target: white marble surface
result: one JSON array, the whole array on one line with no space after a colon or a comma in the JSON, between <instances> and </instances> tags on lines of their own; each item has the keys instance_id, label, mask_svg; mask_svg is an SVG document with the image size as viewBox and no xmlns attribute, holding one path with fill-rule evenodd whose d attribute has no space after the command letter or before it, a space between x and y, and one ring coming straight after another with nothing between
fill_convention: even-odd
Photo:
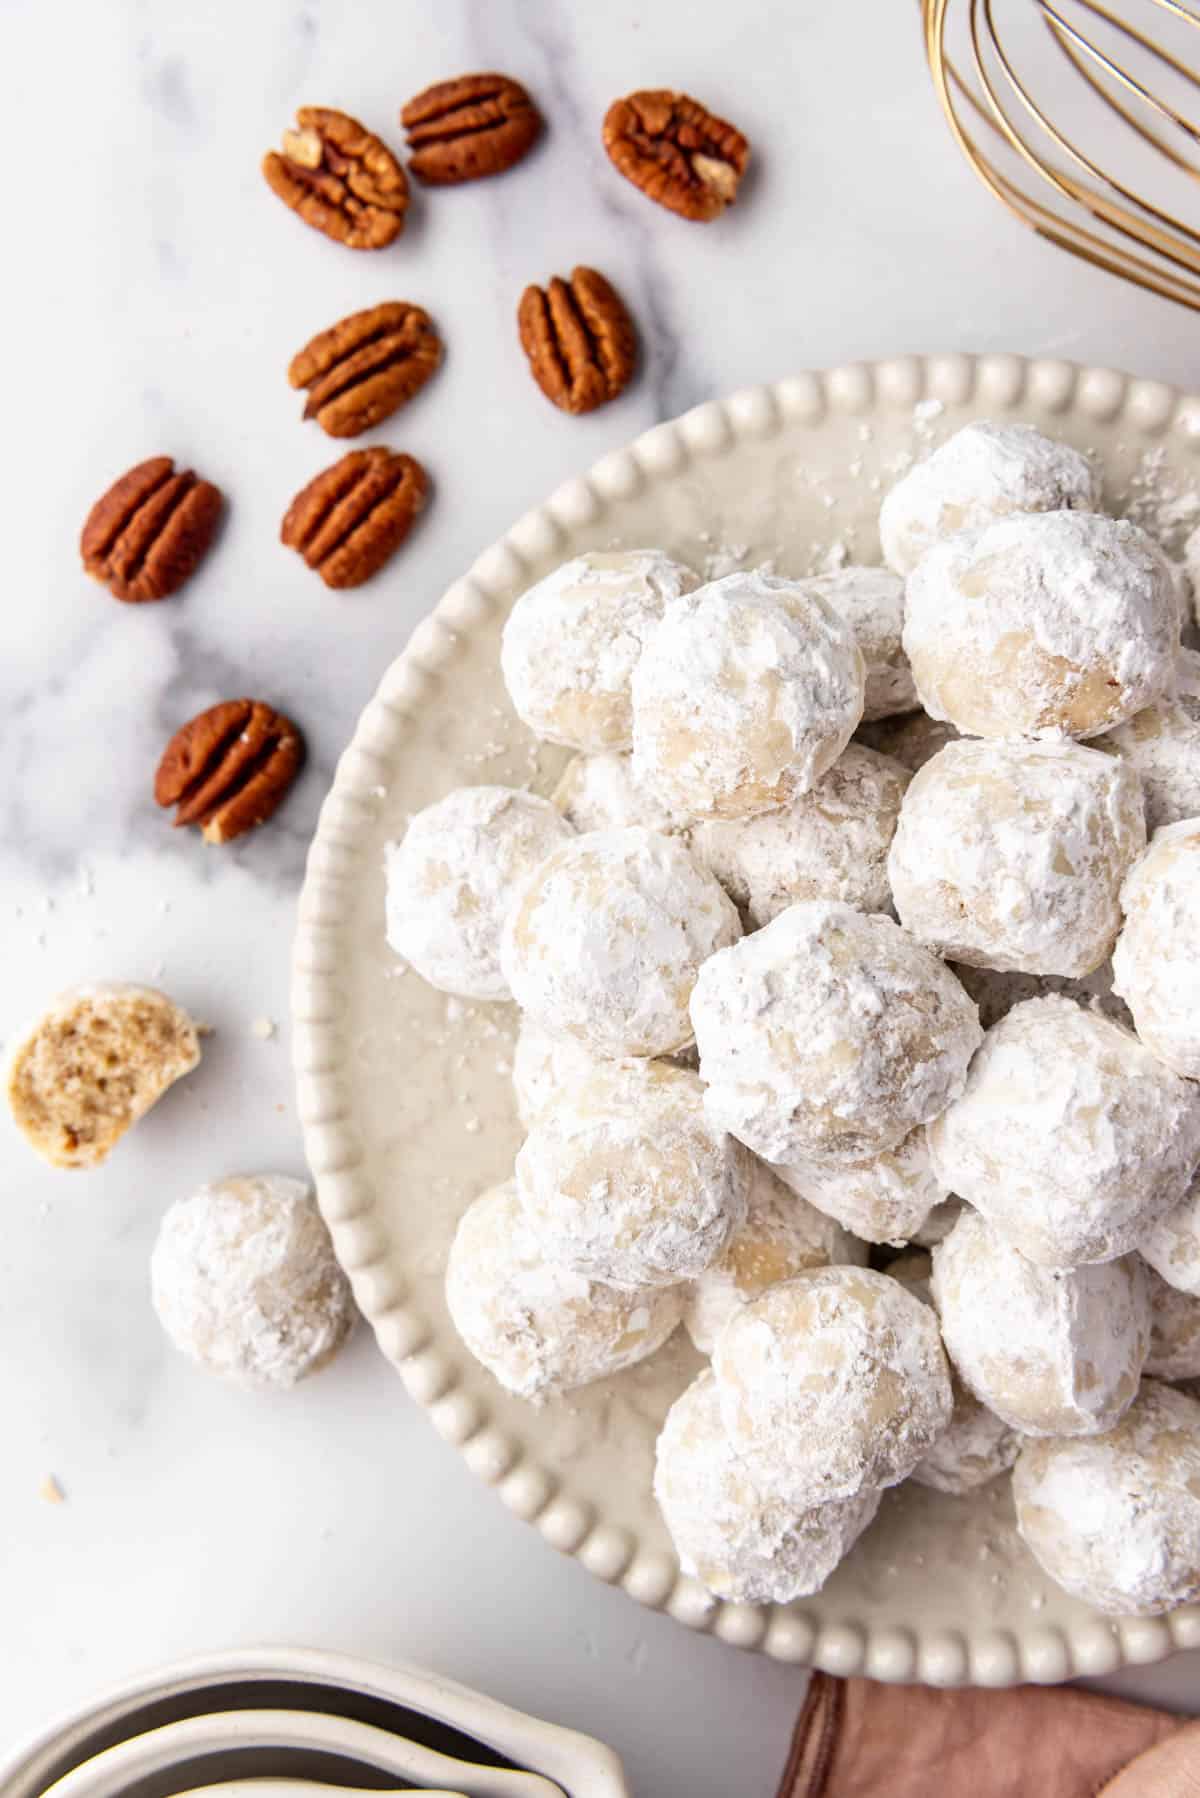
<instances>
[{"instance_id":1,"label":"white marble surface","mask_svg":"<svg viewBox=\"0 0 1200 1798\"><path fill-rule=\"evenodd\" d=\"M0 1745L116 1675L196 1649L276 1638L419 1660L606 1738L623 1753L639 1794L769 1798L801 1692L801 1675L692 1636L591 1581L500 1509L410 1404L364 1333L333 1371L271 1402L212 1385L166 1349L147 1305L146 1259L159 1214L171 1198L223 1170L300 1166L285 1026L290 923L306 845L333 762L380 671L439 592L516 514L597 454L702 397L795 367L916 347L1049 351L1195 382L1191 319L1071 264L1026 236L977 190L948 147L926 83L913 6L833 7L812 0L576 5L569 0L206 0L187 8L161 0L0 0L9 156L5 196L2 705L5 780L0 797L1 1032L73 978L95 974L157 979L215 1028L202 1066L97 1176L52 1174L6 1128L0 1271ZM287 358L313 331L358 306L397 295L429 306L449 344L445 371L380 437L426 460L437 490L430 512L385 579L356 594L331 596L276 539L292 491L334 455L285 384ZM402 242L377 256L353 255L306 230L264 188L257 163L299 102L338 104L396 140L396 107L430 79L494 65L528 81L549 115L545 143L506 180L417 199ZM291 710L309 733L311 769L269 829L229 851L170 830L149 792L165 738L199 707L247 691ZM166 606L123 609L79 573L79 522L100 487L133 461L161 450L196 464L230 494L228 526L201 577ZM682 85L743 124L757 147L744 205L717 226L693 227L644 202L605 162L597 133L611 96L650 83ZM602 266L629 297L646 344L642 377L622 401L580 422L554 412L531 385L515 340L514 309L522 285L581 260ZM1195 1692L1200 1656L1111 1683L1182 1704ZM67 1496L59 1507L38 1496L51 1471ZM251 1033L258 1016L281 1023L271 1042Z\"/></svg>"}]
</instances>

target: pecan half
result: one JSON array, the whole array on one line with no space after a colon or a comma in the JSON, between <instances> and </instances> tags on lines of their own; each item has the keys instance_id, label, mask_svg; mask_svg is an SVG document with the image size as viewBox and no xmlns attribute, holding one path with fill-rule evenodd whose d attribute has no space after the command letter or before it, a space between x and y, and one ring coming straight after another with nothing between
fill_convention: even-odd
<instances>
[{"instance_id":1,"label":"pecan half","mask_svg":"<svg viewBox=\"0 0 1200 1798\"><path fill-rule=\"evenodd\" d=\"M349 316L316 336L293 358L287 374L291 386L309 390L303 418L313 418L333 438L353 437L373 427L413 397L436 370L442 358L442 344L431 318L421 308L402 302L387 302Z\"/></svg>"},{"instance_id":2,"label":"pecan half","mask_svg":"<svg viewBox=\"0 0 1200 1798\"><path fill-rule=\"evenodd\" d=\"M381 140L348 115L330 108L306 107L297 110L298 131L284 131L281 152L269 151L262 163L263 174L275 193L310 226L356 250L383 248L402 232L409 200L408 180L398 160Z\"/></svg>"},{"instance_id":3,"label":"pecan half","mask_svg":"<svg viewBox=\"0 0 1200 1798\"><path fill-rule=\"evenodd\" d=\"M214 705L185 724L168 743L157 770L153 795L160 807L176 806L175 827L197 824L207 842L226 843L267 820L277 810L304 762L305 744L297 725L261 701L238 699Z\"/></svg>"},{"instance_id":4,"label":"pecan half","mask_svg":"<svg viewBox=\"0 0 1200 1798\"><path fill-rule=\"evenodd\" d=\"M211 543L222 504L220 489L189 470L176 473L172 457L158 456L138 464L113 484L91 508L81 534L80 547L85 571L106 585L117 599L135 603L162 600L177 591L197 567Z\"/></svg>"},{"instance_id":5,"label":"pecan half","mask_svg":"<svg viewBox=\"0 0 1200 1798\"><path fill-rule=\"evenodd\" d=\"M521 343L540 389L557 407L574 414L583 414L620 395L630 380L636 360L636 334L630 314L620 296L603 275L588 267L575 267L568 283L556 275L544 290L534 284L526 288L518 307L518 324Z\"/></svg>"},{"instance_id":6,"label":"pecan half","mask_svg":"<svg viewBox=\"0 0 1200 1798\"><path fill-rule=\"evenodd\" d=\"M409 455L378 446L349 453L317 476L293 500L282 522L281 541L296 550L332 589L347 589L363 584L380 569L405 538L426 501L428 482L423 466Z\"/></svg>"},{"instance_id":7,"label":"pecan half","mask_svg":"<svg viewBox=\"0 0 1200 1798\"><path fill-rule=\"evenodd\" d=\"M412 173L429 186L456 184L505 172L525 156L539 135L544 121L526 90L518 82L497 73L478 73L438 83L424 90L404 106L399 117L406 132Z\"/></svg>"},{"instance_id":8,"label":"pecan half","mask_svg":"<svg viewBox=\"0 0 1200 1798\"><path fill-rule=\"evenodd\" d=\"M652 200L692 221L710 221L734 202L751 153L746 139L734 126L712 114L692 97L667 90L638 91L612 103L603 123L603 145L616 168Z\"/></svg>"}]
</instances>

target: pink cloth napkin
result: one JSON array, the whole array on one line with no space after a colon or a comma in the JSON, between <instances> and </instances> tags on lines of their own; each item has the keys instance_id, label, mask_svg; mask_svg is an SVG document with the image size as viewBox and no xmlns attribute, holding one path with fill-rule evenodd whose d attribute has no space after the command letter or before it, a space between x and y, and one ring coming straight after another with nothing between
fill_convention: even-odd
<instances>
[{"instance_id":1,"label":"pink cloth napkin","mask_svg":"<svg viewBox=\"0 0 1200 1798\"><path fill-rule=\"evenodd\" d=\"M1200 1723L1078 1688L1021 1687L1003 1691L882 1685L861 1679L840 1680L818 1672L812 1677L777 1798L1101 1798L1200 1798Z\"/></svg>"}]
</instances>

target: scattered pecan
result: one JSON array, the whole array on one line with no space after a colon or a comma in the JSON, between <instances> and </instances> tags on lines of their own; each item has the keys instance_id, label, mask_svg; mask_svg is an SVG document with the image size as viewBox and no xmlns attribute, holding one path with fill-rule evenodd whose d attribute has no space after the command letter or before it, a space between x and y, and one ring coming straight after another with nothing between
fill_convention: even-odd
<instances>
[{"instance_id":1,"label":"scattered pecan","mask_svg":"<svg viewBox=\"0 0 1200 1798\"><path fill-rule=\"evenodd\" d=\"M220 491L213 483L199 479L193 471L175 472L173 459L164 455L141 462L116 481L93 506L81 532L81 554L86 571L107 586L114 597L127 602L159 601L177 591L194 571L211 543L222 502Z\"/></svg>"},{"instance_id":2,"label":"scattered pecan","mask_svg":"<svg viewBox=\"0 0 1200 1798\"><path fill-rule=\"evenodd\" d=\"M691 97L663 89L636 92L612 103L603 124L603 145L617 169L652 200L692 221L709 221L734 202L751 154L747 140L735 127L714 115Z\"/></svg>"},{"instance_id":3,"label":"scattered pecan","mask_svg":"<svg viewBox=\"0 0 1200 1798\"><path fill-rule=\"evenodd\" d=\"M478 73L439 83L424 90L402 108L399 119L407 134L411 170L418 179L429 185L450 185L502 173L522 159L539 135L544 121L526 90L518 82L497 73Z\"/></svg>"},{"instance_id":4,"label":"scattered pecan","mask_svg":"<svg viewBox=\"0 0 1200 1798\"><path fill-rule=\"evenodd\" d=\"M293 722L261 701L239 699L220 703L199 714L177 732L165 749L156 774L154 796L160 807L177 807L174 826L199 825L206 842L225 843L267 820L279 806L303 764L305 749L303 737Z\"/></svg>"},{"instance_id":5,"label":"scattered pecan","mask_svg":"<svg viewBox=\"0 0 1200 1798\"><path fill-rule=\"evenodd\" d=\"M521 343L540 389L557 407L574 414L585 413L618 396L630 381L636 358L636 332L625 304L606 278L593 268L575 267L568 283L556 275L544 290L534 284L526 288L517 310Z\"/></svg>"},{"instance_id":6,"label":"scattered pecan","mask_svg":"<svg viewBox=\"0 0 1200 1798\"><path fill-rule=\"evenodd\" d=\"M375 426L414 396L440 365L442 354L441 340L427 312L403 302L387 302L350 316L314 337L292 360L287 374L291 386L309 390L303 418L313 418L334 438L354 437Z\"/></svg>"},{"instance_id":7,"label":"scattered pecan","mask_svg":"<svg viewBox=\"0 0 1200 1798\"><path fill-rule=\"evenodd\" d=\"M293 500L282 522L281 541L296 550L331 588L342 589L360 586L377 572L404 540L426 501L428 482L422 465L410 456L379 446L350 452L316 477Z\"/></svg>"},{"instance_id":8,"label":"scattered pecan","mask_svg":"<svg viewBox=\"0 0 1200 1798\"><path fill-rule=\"evenodd\" d=\"M263 174L275 193L309 225L353 249L380 249L393 241L402 232L409 200L408 180L398 160L381 140L348 115L330 108L307 107L297 110L298 130L283 133L282 152L269 151L262 163Z\"/></svg>"}]
</instances>

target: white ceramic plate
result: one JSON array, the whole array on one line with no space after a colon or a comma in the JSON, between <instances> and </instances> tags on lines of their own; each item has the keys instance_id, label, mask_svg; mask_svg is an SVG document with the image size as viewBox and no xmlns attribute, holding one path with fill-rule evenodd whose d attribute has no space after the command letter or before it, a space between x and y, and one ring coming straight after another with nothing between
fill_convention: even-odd
<instances>
[{"instance_id":1,"label":"white ceramic plate","mask_svg":"<svg viewBox=\"0 0 1200 1798\"><path fill-rule=\"evenodd\" d=\"M383 939L383 850L413 811L465 783L517 783L548 792L564 756L533 741L510 710L497 663L499 630L514 597L558 562L589 547L656 544L710 574L772 558L782 573L810 573L839 544L851 560L876 561L878 499L910 459L975 416L1024 419L1103 457L1108 505L1143 515L1149 498L1200 483L1200 401L1111 371L1005 356L943 356L854 365L736 394L653 429L527 514L448 591L384 678L340 764L311 849L296 948L293 998L300 1111L322 1208L360 1304L409 1391L504 1503L601 1578L690 1625L782 1659L889 1680L1002 1685L1102 1673L1200 1643L1200 1606L1160 1619L1107 1620L1059 1592L1033 1564L1014 1534L1006 1481L967 1501L908 1485L886 1496L877 1521L819 1596L787 1608L720 1604L680 1573L650 1492L654 1438L666 1409L700 1364L681 1334L648 1364L539 1410L511 1397L465 1352L447 1317L441 1285L447 1249L460 1213L480 1189L508 1175L520 1137L507 1074L513 1010L449 1001L397 966Z\"/></svg>"}]
</instances>

